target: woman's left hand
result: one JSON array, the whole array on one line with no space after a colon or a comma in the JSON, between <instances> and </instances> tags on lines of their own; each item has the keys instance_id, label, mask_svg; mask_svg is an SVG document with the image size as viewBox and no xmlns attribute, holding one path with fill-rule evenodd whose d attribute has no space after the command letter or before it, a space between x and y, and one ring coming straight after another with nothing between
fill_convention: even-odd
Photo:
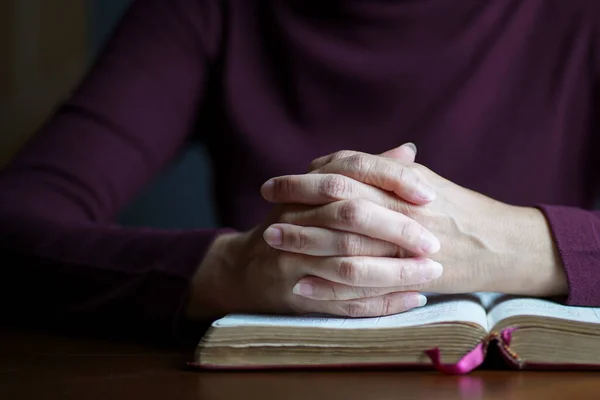
<instances>
[{"instance_id":1,"label":"woman's left hand","mask_svg":"<svg viewBox=\"0 0 600 400\"><path fill-rule=\"evenodd\" d=\"M320 206L339 201L352 202L358 207L374 203L413 219L432 233L441 242L441 250L430 257L444 266L442 277L428 284L398 289L445 293L460 293L488 291L519 295L542 296L566 294L566 277L555 250L550 231L544 216L538 209L508 205L462 187L438 175L422 165L401 163L394 159L397 155L393 150L382 155L375 155L344 151L314 160L309 174L273 178L262 187L263 198L273 203L287 203ZM272 246L280 250L301 253L307 250L297 241L318 243L319 239L305 236L319 233L313 222L299 217L271 225L282 231L285 239L282 246ZM344 289L331 282L305 277L302 281L320 289L315 291L326 296L334 296ZM398 257L406 257L411 255L399 248ZM414 190L421 181L424 191ZM367 214L362 212L363 218L378 218ZM344 232L332 233L342 236ZM406 187L414 188L407 192Z\"/></svg>"}]
</instances>

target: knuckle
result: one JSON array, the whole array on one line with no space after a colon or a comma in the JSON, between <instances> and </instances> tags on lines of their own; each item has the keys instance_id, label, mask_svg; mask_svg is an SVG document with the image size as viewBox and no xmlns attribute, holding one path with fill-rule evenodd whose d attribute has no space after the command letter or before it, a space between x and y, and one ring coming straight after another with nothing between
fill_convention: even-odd
<instances>
[{"instance_id":1,"label":"knuckle","mask_svg":"<svg viewBox=\"0 0 600 400\"><path fill-rule=\"evenodd\" d=\"M345 178L339 175L327 175L321 182L319 189L320 194L328 198L336 200L342 199L346 196L350 189L350 186Z\"/></svg>"},{"instance_id":2,"label":"knuckle","mask_svg":"<svg viewBox=\"0 0 600 400\"><path fill-rule=\"evenodd\" d=\"M294 237L293 244L294 247L298 250L305 250L309 248L311 243L311 238L309 233L305 227L300 227Z\"/></svg>"},{"instance_id":3,"label":"knuckle","mask_svg":"<svg viewBox=\"0 0 600 400\"><path fill-rule=\"evenodd\" d=\"M394 258L408 258L410 255L404 249L397 245L392 243L385 242L386 247L387 246L385 251L383 252L382 256Z\"/></svg>"},{"instance_id":4,"label":"knuckle","mask_svg":"<svg viewBox=\"0 0 600 400\"><path fill-rule=\"evenodd\" d=\"M380 314L383 315L388 315L392 313L394 309L394 305L393 296L392 296L387 295L382 297L380 308Z\"/></svg>"},{"instance_id":5,"label":"knuckle","mask_svg":"<svg viewBox=\"0 0 600 400\"><path fill-rule=\"evenodd\" d=\"M411 205L410 204L403 201L401 201L396 203L395 210L396 211L402 214L410 217L414 212L415 208Z\"/></svg>"},{"instance_id":6,"label":"knuckle","mask_svg":"<svg viewBox=\"0 0 600 400\"><path fill-rule=\"evenodd\" d=\"M292 189L292 184L289 177L282 177L274 180L273 192L276 198L281 199L286 199L290 197Z\"/></svg>"},{"instance_id":7,"label":"knuckle","mask_svg":"<svg viewBox=\"0 0 600 400\"><path fill-rule=\"evenodd\" d=\"M349 166L352 170L357 171L365 171L369 169L371 164L370 160L368 156L364 154L355 154L347 158L349 159L348 160Z\"/></svg>"},{"instance_id":8,"label":"knuckle","mask_svg":"<svg viewBox=\"0 0 600 400\"><path fill-rule=\"evenodd\" d=\"M400 259L408 258L412 257L412 253L405 249L399 246L395 246L395 250L393 256L394 257Z\"/></svg>"},{"instance_id":9,"label":"knuckle","mask_svg":"<svg viewBox=\"0 0 600 400\"><path fill-rule=\"evenodd\" d=\"M343 282L350 286L359 286L364 279L365 274L365 270L363 266L359 261L350 259L343 259L340 263L338 269L338 275Z\"/></svg>"},{"instance_id":10,"label":"knuckle","mask_svg":"<svg viewBox=\"0 0 600 400\"><path fill-rule=\"evenodd\" d=\"M367 202L360 199L355 199L357 200L345 201L339 205L337 218L344 226L353 227L361 226L366 218Z\"/></svg>"},{"instance_id":11,"label":"knuckle","mask_svg":"<svg viewBox=\"0 0 600 400\"><path fill-rule=\"evenodd\" d=\"M350 157L356 154L356 152L355 151L347 150L342 150L334 153L332 157L332 161L336 161L342 159Z\"/></svg>"},{"instance_id":12,"label":"knuckle","mask_svg":"<svg viewBox=\"0 0 600 400\"><path fill-rule=\"evenodd\" d=\"M349 255L359 255L361 251L363 246L363 242L359 235L355 235L349 234L343 236L340 245L340 249L339 249L342 254Z\"/></svg>"},{"instance_id":13,"label":"knuckle","mask_svg":"<svg viewBox=\"0 0 600 400\"><path fill-rule=\"evenodd\" d=\"M347 304L346 308L346 312L347 316L355 318L356 317L360 317L365 316L368 308L367 303L364 301L352 301Z\"/></svg>"},{"instance_id":14,"label":"knuckle","mask_svg":"<svg viewBox=\"0 0 600 400\"><path fill-rule=\"evenodd\" d=\"M370 288L356 287L357 288L352 288L352 290L354 298L359 298L359 299L363 298L367 298L373 295L373 291L377 289Z\"/></svg>"},{"instance_id":15,"label":"knuckle","mask_svg":"<svg viewBox=\"0 0 600 400\"><path fill-rule=\"evenodd\" d=\"M357 207L356 202L352 202L348 201L340 204L338 211L338 220L344 225L348 226L352 226L356 225L357 221L359 218L359 211Z\"/></svg>"}]
</instances>

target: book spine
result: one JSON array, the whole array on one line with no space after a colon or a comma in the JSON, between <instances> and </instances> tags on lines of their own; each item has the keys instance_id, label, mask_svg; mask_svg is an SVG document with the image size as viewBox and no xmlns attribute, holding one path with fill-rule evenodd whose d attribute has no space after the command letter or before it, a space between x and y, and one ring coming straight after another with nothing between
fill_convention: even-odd
<instances>
[{"instance_id":1,"label":"book spine","mask_svg":"<svg viewBox=\"0 0 600 400\"><path fill-rule=\"evenodd\" d=\"M522 369L526 366L522 359L510 346L512 339L512 335L518 328L513 327L511 328L506 328L496 335L496 343L500 351L501 355L507 364L514 368L518 369Z\"/></svg>"},{"instance_id":2,"label":"book spine","mask_svg":"<svg viewBox=\"0 0 600 400\"><path fill-rule=\"evenodd\" d=\"M464 356L455 364L443 364L441 361L441 354L438 348L431 349L425 352L430 359L435 369L446 374L467 374L471 372L481 365L485 360L490 343L495 342L498 347L503 358L507 364L515 368L520 369L524 368L524 362L515 351L510 348L510 344L512 339L512 334L518 328L508 328L498 332L492 332L478 345Z\"/></svg>"}]
</instances>

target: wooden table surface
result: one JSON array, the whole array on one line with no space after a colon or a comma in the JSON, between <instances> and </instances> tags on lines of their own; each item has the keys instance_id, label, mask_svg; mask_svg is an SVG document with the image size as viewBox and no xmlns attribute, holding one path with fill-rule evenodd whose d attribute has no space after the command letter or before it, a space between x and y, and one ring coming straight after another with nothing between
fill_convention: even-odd
<instances>
[{"instance_id":1,"label":"wooden table surface","mask_svg":"<svg viewBox=\"0 0 600 400\"><path fill-rule=\"evenodd\" d=\"M0 333L0 399L202 399L212 400L221 399L275 399L279 398L304 400L315 399L366 399L370 400L389 399L573 399L600 399L600 373L582 372L545 372L477 371L467 376L446 376L434 372L369 371L337 372L249 372L243 373L221 372L200 372L187 370L184 366L190 354L145 345L68 337L54 334L45 334L3 329Z\"/></svg>"}]
</instances>

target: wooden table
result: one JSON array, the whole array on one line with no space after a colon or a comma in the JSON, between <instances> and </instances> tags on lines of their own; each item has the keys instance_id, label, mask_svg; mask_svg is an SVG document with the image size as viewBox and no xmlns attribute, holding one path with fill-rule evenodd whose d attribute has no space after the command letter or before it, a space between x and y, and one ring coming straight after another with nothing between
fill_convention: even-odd
<instances>
[{"instance_id":1,"label":"wooden table","mask_svg":"<svg viewBox=\"0 0 600 400\"><path fill-rule=\"evenodd\" d=\"M366 399L370 400L391 399L565 399L600 399L600 373L478 371L468 376L445 376L435 372L366 371L344 372L253 372L243 373L190 371L183 367L189 355L174 350L136 344L87 339L3 329L0 333L0 399L143 399L204 399L208 400L225 399L243 400L284 398L293 400L328 399Z\"/></svg>"}]
</instances>

